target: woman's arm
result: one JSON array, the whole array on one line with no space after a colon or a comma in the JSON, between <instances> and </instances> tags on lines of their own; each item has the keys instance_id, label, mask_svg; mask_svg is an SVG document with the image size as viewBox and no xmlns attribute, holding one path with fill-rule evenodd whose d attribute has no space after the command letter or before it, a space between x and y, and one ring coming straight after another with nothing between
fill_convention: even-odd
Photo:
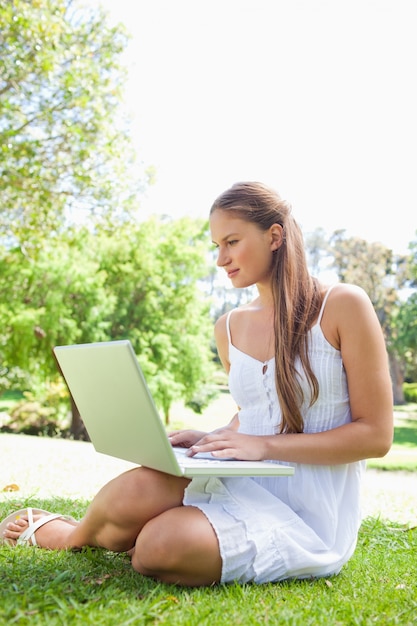
<instances>
[{"instance_id":1,"label":"woman's arm","mask_svg":"<svg viewBox=\"0 0 417 626\"><path fill-rule=\"evenodd\" d=\"M364 459L384 456L390 448L393 435L393 411L392 388L385 345L380 325L370 300L363 290L350 285L338 285L329 296L321 324L327 340L340 350L347 376L352 422L325 432L310 434L305 433L268 436L250 436L231 431L222 431L206 436L190 449L190 453L211 452L218 458L229 457L251 460L273 459L297 463L318 464L342 464Z\"/></svg>"}]
</instances>

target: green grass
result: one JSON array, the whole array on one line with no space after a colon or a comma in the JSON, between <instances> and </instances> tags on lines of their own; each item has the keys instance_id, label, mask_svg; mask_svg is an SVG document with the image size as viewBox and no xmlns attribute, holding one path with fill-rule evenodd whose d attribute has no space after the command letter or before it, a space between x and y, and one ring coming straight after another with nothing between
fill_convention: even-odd
<instances>
[{"instance_id":1,"label":"green grass","mask_svg":"<svg viewBox=\"0 0 417 626\"><path fill-rule=\"evenodd\" d=\"M373 459L368 461L367 466L373 468L387 470L394 470L417 471L417 404L407 404L407 405L395 407L395 413L394 440L390 453L385 457L381 459Z\"/></svg>"},{"instance_id":2,"label":"green grass","mask_svg":"<svg viewBox=\"0 0 417 626\"><path fill-rule=\"evenodd\" d=\"M181 588L157 583L134 572L127 557L102 550L85 549L80 552L54 552L35 549L0 547L0 625L67 626L75 625L114 626L136 625L227 626L243 625L336 626L343 625L414 626L417 622L417 530L399 526L386 520L367 518L362 525L355 554L338 576L326 579L295 581L257 586L221 585L206 589ZM408 468L412 469L417 447L417 406L396 407L395 442L387 463L383 458L367 465L385 464L387 469L407 469L408 455L412 460ZM0 520L13 509L28 505L62 512L78 518L83 515L87 505L85 501L64 499L43 500L32 498L27 502L17 497L0 503Z\"/></svg>"},{"instance_id":3,"label":"green grass","mask_svg":"<svg viewBox=\"0 0 417 626\"><path fill-rule=\"evenodd\" d=\"M372 625L409 626L416 624L417 608L417 531L369 518L362 525L355 554L339 575L325 579L294 581L263 585L223 585L200 589L184 588L157 583L134 572L126 555L118 555L102 550L85 549L80 552L59 552L19 547L0 547L0 624L41 626L70 625L118 626L133 625L206 626L257 625L264 624L302 626ZM52 501L31 501L32 505L76 515L82 514L85 503L59 499ZM13 507L13 502L0 504L1 518ZM16 501L16 508L23 504Z\"/></svg>"}]
</instances>

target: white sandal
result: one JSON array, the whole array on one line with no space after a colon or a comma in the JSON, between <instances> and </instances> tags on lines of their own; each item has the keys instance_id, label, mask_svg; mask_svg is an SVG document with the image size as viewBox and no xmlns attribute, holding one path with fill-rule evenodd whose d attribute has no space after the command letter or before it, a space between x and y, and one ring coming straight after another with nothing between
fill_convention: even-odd
<instances>
[{"instance_id":1,"label":"white sandal","mask_svg":"<svg viewBox=\"0 0 417 626\"><path fill-rule=\"evenodd\" d=\"M69 516L58 514L53 514L47 511L40 509L34 509L28 506L28 508L17 511L5 518L0 525L0 543L5 543L11 546L21 545L32 546L37 546L35 532L45 524L55 519L62 519L71 522L77 523L75 519ZM15 522L23 516L27 516L29 525L27 529L23 531L17 540L8 539L4 537L4 533L7 528L7 525L11 522ZM34 515L44 515L35 522L33 518Z\"/></svg>"}]
</instances>

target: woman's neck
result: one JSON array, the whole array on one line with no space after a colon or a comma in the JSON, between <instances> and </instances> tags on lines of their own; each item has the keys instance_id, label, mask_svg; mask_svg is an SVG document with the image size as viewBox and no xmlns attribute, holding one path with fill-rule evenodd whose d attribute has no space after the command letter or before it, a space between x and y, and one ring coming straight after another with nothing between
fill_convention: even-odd
<instances>
[{"instance_id":1,"label":"woman's neck","mask_svg":"<svg viewBox=\"0 0 417 626\"><path fill-rule=\"evenodd\" d=\"M255 303L261 308L265 308L265 309L269 308L274 309L274 300L272 290L269 286L267 287L264 285L258 284L256 285L258 292L258 297L254 301L254 305Z\"/></svg>"}]
</instances>

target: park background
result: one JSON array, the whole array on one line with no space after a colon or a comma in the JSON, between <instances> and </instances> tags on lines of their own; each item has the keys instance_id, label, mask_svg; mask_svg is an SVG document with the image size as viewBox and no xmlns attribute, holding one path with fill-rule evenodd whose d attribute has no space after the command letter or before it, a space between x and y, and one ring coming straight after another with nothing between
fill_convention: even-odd
<instances>
[{"instance_id":1,"label":"park background","mask_svg":"<svg viewBox=\"0 0 417 626\"><path fill-rule=\"evenodd\" d=\"M415 555L417 306L417 267L415 161L417 96L411 78L415 72L414 3L410 1L296 2L249 1L103 2L110 15L100 14L98 1L18 0L0 3L1 76L0 335L0 506L2 515L17 506L49 506L81 516L90 497L101 484L127 466L121 461L97 455L89 442L73 440L85 435L51 356L51 348L58 343L131 338L166 422L210 429L234 413L212 342L212 322L220 313L252 296L251 292L239 293L227 286L215 266L205 217L212 201L226 187L240 179L259 179L277 188L291 203L303 228L311 270L330 281L339 280L361 284L370 294L386 337L396 399L396 439L387 459L370 461L363 498L365 520L356 557L337 581L286 587L271 587L268 605L251 589L219 591L216 623L245 623L239 608L245 599L247 623L279 623L280 616L301 623L355 623L411 624L416 605ZM216 607L203 595L190 595L130 578L121 561L90 553L81 562L65 556L27 554L1 549L1 619L23 623L164 623L188 623L203 623ZM379 592L380 584L390 591L388 604ZM129 587L119 594L123 579Z\"/></svg>"}]
</instances>

